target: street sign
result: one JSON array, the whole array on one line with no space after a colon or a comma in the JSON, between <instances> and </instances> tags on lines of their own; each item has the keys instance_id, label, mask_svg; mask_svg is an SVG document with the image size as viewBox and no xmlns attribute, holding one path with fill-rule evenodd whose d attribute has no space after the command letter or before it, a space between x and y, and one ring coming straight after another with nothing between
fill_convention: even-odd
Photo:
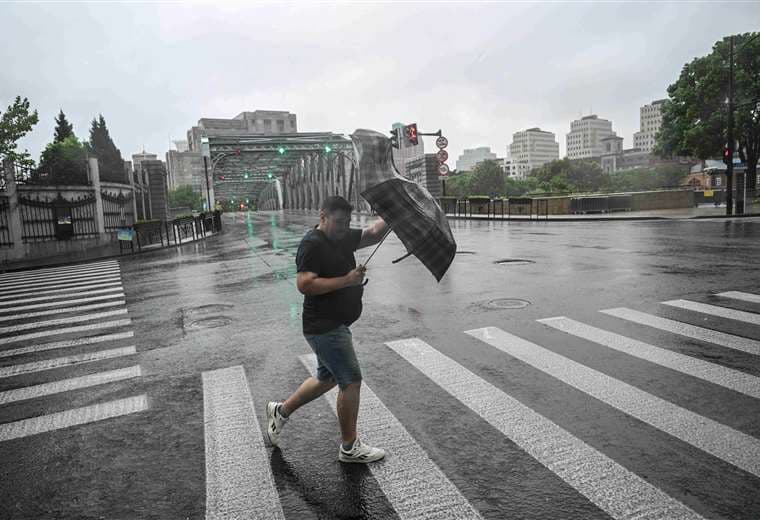
<instances>
[{"instance_id":1,"label":"street sign","mask_svg":"<svg viewBox=\"0 0 760 520\"><path fill-rule=\"evenodd\" d=\"M449 157L447 151L443 149L441 149L437 152L436 156L439 163L445 163Z\"/></svg>"},{"instance_id":2,"label":"street sign","mask_svg":"<svg viewBox=\"0 0 760 520\"><path fill-rule=\"evenodd\" d=\"M446 137L441 136L436 139L436 146L440 149L446 148L448 145L448 141Z\"/></svg>"},{"instance_id":3,"label":"street sign","mask_svg":"<svg viewBox=\"0 0 760 520\"><path fill-rule=\"evenodd\" d=\"M441 176L447 176L450 170L449 169L448 165L444 164L440 164L438 169L440 177Z\"/></svg>"}]
</instances>

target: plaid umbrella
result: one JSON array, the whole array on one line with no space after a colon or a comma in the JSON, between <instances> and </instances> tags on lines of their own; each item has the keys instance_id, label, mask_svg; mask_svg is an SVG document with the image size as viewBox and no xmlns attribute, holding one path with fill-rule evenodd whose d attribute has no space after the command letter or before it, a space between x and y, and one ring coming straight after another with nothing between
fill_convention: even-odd
<instances>
[{"instance_id":1,"label":"plaid umbrella","mask_svg":"<svg viewBox=\"0 0 760 520\"><path fill-rule=\"evenodd\" d=\"M351 136L354 147L354 155L357 161L359 174L359 192L377 214L382 217L397 235L409 252L418 258L428 269L439 282L454 258L457 246L444 213L428 191L423 187L397 174L393 163L390 139L377 131L358 129Z\"/></svg>"}]
</instances>

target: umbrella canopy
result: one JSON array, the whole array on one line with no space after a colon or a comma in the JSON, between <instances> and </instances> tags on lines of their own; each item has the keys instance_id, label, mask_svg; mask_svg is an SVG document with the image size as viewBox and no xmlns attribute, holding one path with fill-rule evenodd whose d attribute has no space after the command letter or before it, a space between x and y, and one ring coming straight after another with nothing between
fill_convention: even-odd
<instances>
[{"instance_id":1,"label":"umbrella canopy","mask_svg":"<svg viewBox=\"0 0 760 520\"><path fill-rule=\"evenodd\" d=\"M351 136L359 173L359 192L377 214L383 218L396 234L410 253L419 259L439 282L454 258L457 247L444 212L425 188L397 174L393 163L390 139L381 133L370 130L358 129Z\"/></svg>"}]
</instances>

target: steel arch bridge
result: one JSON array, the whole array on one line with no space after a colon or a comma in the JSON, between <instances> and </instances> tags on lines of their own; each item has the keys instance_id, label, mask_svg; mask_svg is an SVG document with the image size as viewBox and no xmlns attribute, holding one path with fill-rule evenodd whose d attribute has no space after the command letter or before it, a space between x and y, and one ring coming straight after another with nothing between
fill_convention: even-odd
<instances>
[{"instance_id":1,"label":"steel arch bridge","mask_svg":"<svg viewBox=\"0 0 760 520\"><path fill-rule=\"evenodd\" d=\"M215 199L228 207L251 207L252 200L257 209L283 209L316 210L327 196L340 195L350 201L356 209L367 210L369 205L357 194L358 172L353 159L353 146L349 137L333 133L300 133L296 134L225 136L209 136L209 175L212 180Z\"/></svg>"}]
</instances>

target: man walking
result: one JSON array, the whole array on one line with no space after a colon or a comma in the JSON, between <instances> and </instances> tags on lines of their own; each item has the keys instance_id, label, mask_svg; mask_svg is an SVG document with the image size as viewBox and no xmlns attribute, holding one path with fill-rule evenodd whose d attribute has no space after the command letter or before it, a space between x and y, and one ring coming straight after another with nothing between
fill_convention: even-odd
<instances>
[{"instance_id":1,"label":"man walking","mask_svg":"<svg viewBox=\"0 0 760 520\"><path fill-rule=\"evenodd\" d=\"M303 309L303 334L317 358L317 377L308 377L294 393L283 402L268 402L266 409L268 421L267 436L272 446L278 446L279 436L289 416L302 406L338 385L337 412L342 440L339 450L339 460L343 462L368 463L382 459L385 454L384 450L361 443L357 435L356 426L359 408L362 375L354 349L349 326L361 316L365 265L356 265L354 250L378 243L389 229L381 218L365 230L349 229L352 207L343 197L332 196L325 199L320 210L320 224L307 233L300 243L296 257L298 290L305 295Z\"/></svg>"}]
</instances>

